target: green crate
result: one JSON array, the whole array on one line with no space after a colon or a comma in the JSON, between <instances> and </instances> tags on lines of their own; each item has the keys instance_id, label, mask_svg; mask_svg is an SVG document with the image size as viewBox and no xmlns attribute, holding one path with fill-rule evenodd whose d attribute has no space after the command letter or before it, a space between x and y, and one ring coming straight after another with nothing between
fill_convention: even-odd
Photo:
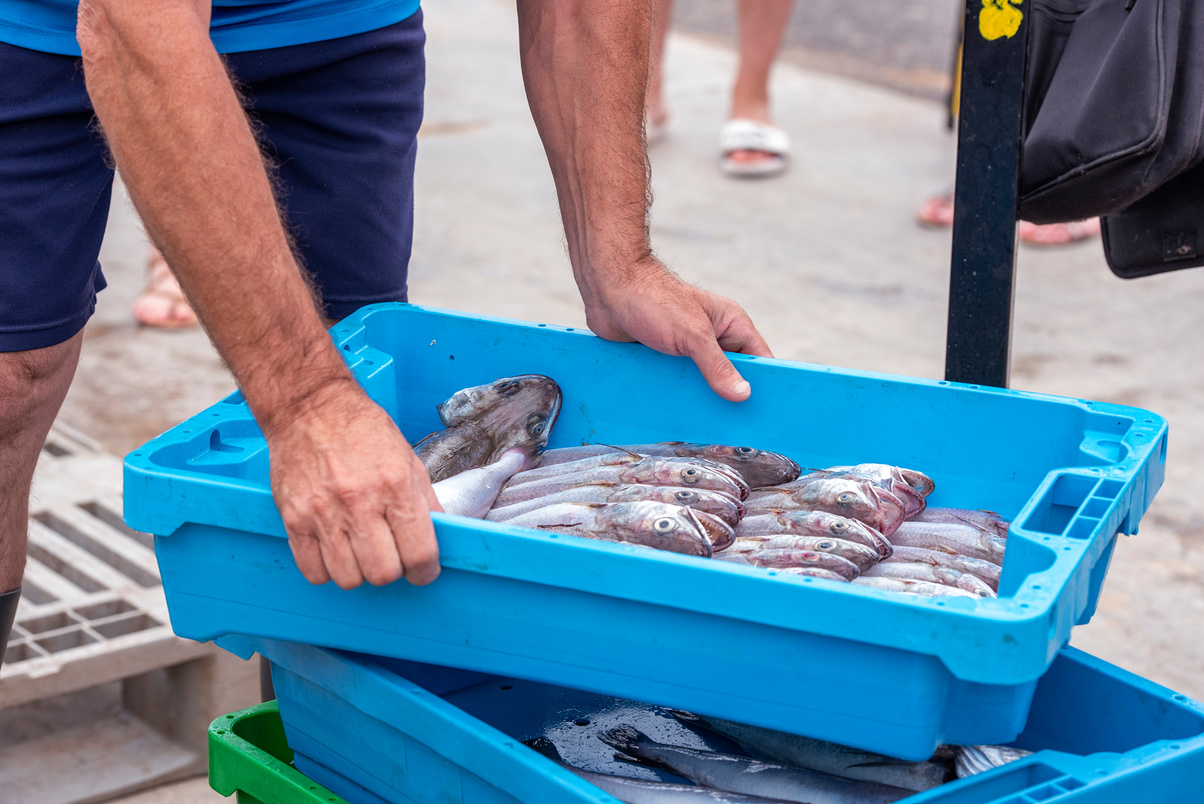
<instances>
[{"instance_id":1,"label":"green crate","mask_svg":"<svg viewBox=\"0 0 1204 804\"><path fill-rule=\"evenodd\" d=\"M293 767L293 752L287 744L276 701L274 700L217 718L209 727L209 781L212 788L226 797L237 792L238 804L347 804L347 802L311 780Z\"/></svg>"}]
</instances>

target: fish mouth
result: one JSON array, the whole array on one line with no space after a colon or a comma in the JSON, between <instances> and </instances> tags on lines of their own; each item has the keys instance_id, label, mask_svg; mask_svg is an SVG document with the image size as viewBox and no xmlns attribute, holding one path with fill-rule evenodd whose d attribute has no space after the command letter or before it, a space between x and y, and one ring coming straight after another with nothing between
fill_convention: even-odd
<instances>
[{"instance_id":1,"label":"fish mouth","mask_svg":"<svg viewBox=\"0 0 1204 804\"><path fill-rule=\"evenodd\" d=\"M905 483L893 483L890 492L896 496L903 504L906 518L911 518L924 511L927 505L926 498L920 491Z\"/></svg>"},{"instance_id":2,"label":"fish mouth","mask_svg":"<svg viewBox=\"0 0 1204 804\"><path fill-rule=\"evenodd\" d=\"M712 552L719 552L734 544L735 536L734 529L718 517L704 512L689 508L685 508L686 513L695 523L711 545Z\"/></svg>"},{"instance_id":3,"label":"fish mouth","mask_svg":"<svg viewBox=\"0 0 1204 804\"><path fill-rule=\"evenodd\" d=\"M888 536L893 533L906 518L907 510L905 503L893 493L870 483L869 488L882 514L882 526L880 530L883 536ZM892 510L895 515L890 515Z\"/></svg>"}]
</instances>

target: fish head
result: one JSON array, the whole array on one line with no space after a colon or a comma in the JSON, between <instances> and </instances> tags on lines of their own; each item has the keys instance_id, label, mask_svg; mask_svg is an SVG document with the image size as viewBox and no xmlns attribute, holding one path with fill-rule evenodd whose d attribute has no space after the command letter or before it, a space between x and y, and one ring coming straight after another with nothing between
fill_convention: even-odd
<instances>
[{"instance_id":1,"label":"fish head","mask_svg":"<svg viewBox=\"0 0 1204 804\"><path fill-rule=\"evenodd\" d=\"M620 503L607 506L603 514L606 526L628 536L625 540L686 554L710 557L713 551L712 543L707 534L706 526L692 509L677 505L649 500L630 503ZM719 520L711 517L719 526L724 524Z\"/></svg>"},{"instance_id":2,"label":"fish head","mask_svg":"<svg viewBox=\"0 0 1204 804\"><path fill-rule=\"evenodd\" d=\"M633 477L640 477L632 482L642 482L660 486L678 487L690 490L701 490L720 491L741 500L748 496L748 485L728 467L698 460L648 458L631 465Z\"/></svg>"},{"instance_id":3,"label":"fish head","mask_svg":"<svg viewBox=\"0 0 1204 804\"><path fill-rule=\"evenodd\" d=\"M871 482L837 477L831 477L814 481L798 488L792 497L802 507L814 510L823 511L863 522L879 529L884 517L879 499L874 492L876 487Z\"/></svg>"},{"instance_id":4,"label":"fish head","mask_svg":"<svg viewBox=\"0 0 1204 804\"><path fill-rule=\"evenodd\" d=\"M509 449L521 446L532 456L544 449L561 405L561 392L556 382L546 376L533 374L504 378L491 383L460 390L438 406L438 413L442 422L448 427L454 427L471 421L479 431L494 442L493 456L497 456Z\"/></svg>"},{"instance_id":5,"label":"fish head","mask_svg":"<svg viewBox=\"0 0 1204 804\"><path fill-rule=\"evenodd\" d=\"M678 447L677 451L680 456L698 457L728 466L738 471L751 488L770 487L793 481L799 477L801 470L797 463L783 455L758 449L750 446L737 446L718 444L683 444Z\"/></svg>"}]
</instances>

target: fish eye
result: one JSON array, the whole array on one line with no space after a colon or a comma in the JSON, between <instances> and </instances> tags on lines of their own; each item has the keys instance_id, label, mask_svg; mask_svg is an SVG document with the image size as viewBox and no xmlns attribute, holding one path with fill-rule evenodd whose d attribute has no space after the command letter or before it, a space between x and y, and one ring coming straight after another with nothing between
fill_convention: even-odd
<instances>
[{"instance_id":1,"label":"fish eye","mask_svg":"<svg viewBox=\"0 0 1204 804\"><path fill-rule=\"evenodd\" d=\"M745 446L740 446L735 449L735 454L742 456L751 456L756 454L757 450L753 448Z\"/></svg>"},{"instance_id":2,"label":"fish eye","mask_svg":"<svg viewBox=\"0 0 1204 804\"><path fill-rule=\"evenodd\" d=\"M680 476L683 481L689 484L695 484L701 477L701 472L696 468L690 468L682 469Z\"/></svg>"},{"instance_id":3,"label":"fish eye","mask_svg":"<svg viewBox=\"0 0 1204 804\"><path fill-rule=\"evenodd\" d=\"M856 498L855 492L846 491L837 496L836 501L840 504L848 504L853 502Z\"/></svg>"},{"instance_id":4,"label":"fish eye","mask_svg":"<svg viewBox=\"0 0 1204 804\"><path fill-rule=\"evenodd\" d=\"M831 523L830 530L837 533L842 533L848 530L850 524L846 521L838 520Z\"/></svg>"},{"instance_id":5,"label":"fish eye","mask_svg":"<svg viewBox=\"0 0 1204 804\"><path fill-rule=\"evenodd\" d=\"M800 559L805 562L812 563L817 562L821 560L819 554L812 552L805 552L801 554Z\"/></svg>"},{"instance_id":6,"label":"fish eye","mask_svg":"<svg viewBox=\"0 0 1204 804\"><path fill-rule=\"evenodd\" d=\"M698 494L689 490L679 490L674 495L675 500L683 504L686 504L698 501Z\"/></svg>"},{"instance_id":7,"label":"fish eye","mask_svg":"<svg viewBox=\"0 0 1204 804\"><path fill-rule=\"evenodd\" d=\"M831 540L825 540L827 539L821 541L816 544L817 548L821 550L832 550L835 546L835 542Z\"/></svg>"},{"instance_id":8,"label":"fish eye","mask_svg":"<svg viewBox=\"0 0 1204 804\"><path fill-rule=\"evenodd\" d=\"M520 389L521 383L517 380L508 380L494 385L494 391L503 396L509 396L514 394Z\"/></svg>"},{"instance_id":9,"label":"fish eye","mask_svg":"<svg viewBox=\"0 0 1204 804\"><path fill-rule=\"evenodd\" d=\"M671 517L661 517L654 521L652 525L653 530L658 533L667 533L675 529L676 523Z\"/></svg>"}]
</instances>

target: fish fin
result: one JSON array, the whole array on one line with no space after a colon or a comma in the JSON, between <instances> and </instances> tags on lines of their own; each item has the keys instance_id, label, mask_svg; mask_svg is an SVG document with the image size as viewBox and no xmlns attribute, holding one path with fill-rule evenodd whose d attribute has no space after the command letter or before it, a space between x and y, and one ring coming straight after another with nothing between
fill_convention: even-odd
<instances>
[{"instance_id":1,"label":"fish fin","mask_svg":"<svg viewBox=\"0 0 1204 804\"><path fill-rule=\"evenodd\" d=\"M568 523L553 525L537 525L533 526L533 529L546 530L555 530L561 528L578 527L584 524L583 522L579 522L575 523Z\"/></svg>"},{"instance_id":2,"label":"fish fin","mask_svg":"<svg viewBox=\"0 0 1204 804\"><path fill-rule=\"evenodd\" d=\"M598 442L598 445L606 447L615 451L625 453L629 456L636 459L642 459L649 456L634 452L626 448L625 447Z\"/></svg>"},{"instance_id":3,"label":"fish fin","mask_svg":"<svg viewBox=\"0 0 1204 804\"><path fill-rule=\"evenodd\" d=\"M666 708L665 711L679 721L691 723L700 724L701 720L698 716L688 711L684 710L670 708Z\"/></svg>"},{"instance_id":4,"label":"fish fin","mask_svg":"<svg viewBox=\"0 0 1204 804\"><path fill-rule=\"evenodd\" d=\"M650 765L640 758L632 756L617 751L613 753L613 758L618 761L638 765L645 767L649 767Z\"/></svg>"},{"instance_id":5,"label":"fish fin","mask_svg":"<svg viewBox=\"0 0 1204 804\"><path fill-rule=\"evenodd\" d=\"M524 744L548 758L563 763L563 759L554 743L545 736L541 736L522 741Z\"/></svg>"},{"instance_id":6,"label":"fish fin","mask_svg":"<svg viewBox=\"0 0 1204 804\"><path fill-rule=\"evenodd\" d=\"M420 440L414 443L412 449L416 450L422 445L429 441L440 432L444 431L436 431L429 434Z\"/></svg>"},{"instance_id":7,"label":"fish fin","mask_svg":"<svg viewBox=\"0 0 1204 804\"><path fill-rule=\"evenodd\" d=\"M634 727L628 724L622 724L617 727L600 732L597 736L601 741L612 747L624 752L630 752L638 743L647 741L650 739Z\"/></svg>"}]
</instances>

